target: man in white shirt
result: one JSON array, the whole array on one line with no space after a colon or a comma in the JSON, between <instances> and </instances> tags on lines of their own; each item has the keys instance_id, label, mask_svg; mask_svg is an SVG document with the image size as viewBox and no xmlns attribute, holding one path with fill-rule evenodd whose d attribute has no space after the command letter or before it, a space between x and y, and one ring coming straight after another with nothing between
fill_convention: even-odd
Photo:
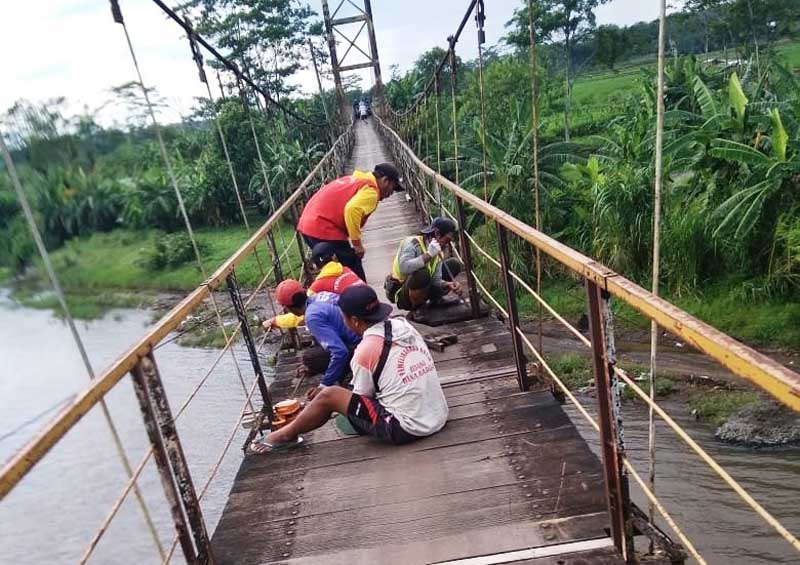
<instances>
[{"instance_id":1,"label":"man in white shirt","mask_svg":"<svg viewBox=\"0 0 800 565\"><path fill-rule=\"evenodd\" d=\"M253 451L261 453L282 451L300 444L299 434L318 428L326 423L334 411L345 415L358 433L373 436L386 443L401 445L435 433L444 427L448 414L448 408L431 355L422 337L407 320L400 318L388 320L392 307L379 301L375 292L370 286L363 285L348 288L341 295L338 303L347 327L362 337L351 362L353 377L353 392L338 386L324 387L293 421L250 446Z\"/></svg>"}]
</instances>

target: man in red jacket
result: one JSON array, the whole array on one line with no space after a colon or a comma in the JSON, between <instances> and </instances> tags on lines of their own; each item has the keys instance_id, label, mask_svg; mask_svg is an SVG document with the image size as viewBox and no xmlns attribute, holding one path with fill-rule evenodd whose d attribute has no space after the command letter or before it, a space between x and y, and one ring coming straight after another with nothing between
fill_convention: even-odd
<instances>
[{"instance_id":1,"label":"man in red jacket","mask_svg":"<svg viewBox=\"0 0 800 565\"><path fill-rule=\"evenodd\" d=\"M361 259L364 254L361 238L361 231L370 214L374 212L380 200L387 198L396 190L401 191L405 190L401 183L398 169L390 163L382 163L375 166L372 173L356 171L351 175L339 178L321 188L307 203L298 222L297 229L311 249L320 242L329 242L336 248L336 255L341 263L355 272L358 277L366 281Z\"/></svg>"}]
</instances>

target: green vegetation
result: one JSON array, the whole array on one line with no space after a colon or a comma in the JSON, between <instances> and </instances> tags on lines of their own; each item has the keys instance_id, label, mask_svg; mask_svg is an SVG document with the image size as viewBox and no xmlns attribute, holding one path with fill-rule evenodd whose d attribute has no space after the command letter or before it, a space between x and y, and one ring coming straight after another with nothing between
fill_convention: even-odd
<instances>
[{"instance_id":1,"label":"green vegetation","mask_svg":"<svg viewBox=\"0 0 800 565\"><path fill-rule=\"evenodd\" d=\"M67 248L61 263L71 281L92 287L151 287L163 282L169 288L184 288L200 280L187 264L194 253L187 237L171 177L175 177L193 227L215 240L206 246L208 270L219 264L222 255L242 244L242 230L241 205L256 217L265 218L281 204L322 156L330 139L323 125L324 117L319 96L289 97L296 89L286 79L304 64L310 39L321 61L321 27L310 20L314 14L310 8L281 0L267 0L254 7L246 0L198 0L188 3L196 8L197 30L237 53L239 64L294 115L283 114L272 105L264 112L253 91L241 92L233 76L220 75L222 95L212 104L200 98L192 114L179 123L161 128L174 175L166 171L140 86L135 81L111 87L112 98L95 111L87 108L78 116L68 116L65 97L38 101L19 100L1 116L16 167L48 249ZM0 269L22 274L34 261L36 253L8 174L0 175ZM97 113L108 104L127 109L125 126L106 128L99 124ZM92 254L114 250L115 243L130 252L133 240L140 240L131 253L113 253L105 262ZM165 273L144 273L139 247L153 246L148 259L151 270ZM88 272L77 272L85 262L76 258L86 250L90 255ZM157 108L166 104L154 89L147 94ZM228 164L217 124L227 139L231 160ZM220 240L209 235L221 227ZM267 70L257 62L272 61Z\"/></svg>"},{"instance_id":2,"label":"green vegetation","mask_svg":"<svg viewBox=\"0 0 800 565\"><path fill-rule=\"evenodd\" d=\"M669 378L657 375L655 381L655 396L659 398L666 397L678 391L678 385L674 380ZM622 399L629 401L641 401L641 397L628 386L625 386L622 393ZM648 395L650 392L650 382L648 378L637 383ZM629 371L632 375L636 373Z\"/></svg>"},{"instance_id":3,"label":"green vegetation","mask_svg":"<svg viewBox=\"0 0 800 565\"><path fill-rule=\"evenodd\" d=\"M221 329L217 326L189 332L180 336L177 342L182 346L186 347L209 348L222 348L227 341ZM231 327L228 331L232 331Z\"/></svg>"},{"instance_id":4,"label":"green vegetation","mask_svg":"<svg viewBox=\"0 0 800 565\"><path fill-rule=\"evenodd\" d=\"M163 249L164 234L157 230L130 231L126 230L116 230L109 233L97 233L84 238L75 238L52 254L53 262L63 285L68 291L98 289L191 290L203 281L192 250L180 262L154 266L152 258L157 249ZM206 271L209 275L249 238L244 227L226 227L222 228L201 228L195 232L201 250ZM291 228L287 225L282 225L280 230L275 231L276 242L294 246L283 262L283 268L296 273L300 262ZM255 256L251 254L236 270L240 283L246 286L255 286L261 281L261 272ZM269 271L271 264L267 246L259 246L259 258L265 271Z\"/></svg>"},{"instance_id":5,"label":"green vegetation","mask_svg":"<svg viewBox=\"0 0 800 565\"><path fill-rule=\"evenodd\" d=\"M575 353L562 353L548 356L548 364L570 390L575 390L583 387L592 385L594 379L589 356ZM657 376L655 385L657 398L667 396L677 391L677 384L673 379ZM647 368L627 363L621 363L620 368L626 371L634 378L643 371L646 375ZM624 387L622 395L623 400L639 400L638 395L629 387ZM644 380L638 384L649 394L650 386L649 380Z\"/></svg>"},{"instance_id":6,"label":"green vegetation","mask_svg":"<svg viewBox=\"0 0 800 565\"><path fill-rule=\"evenodd\" d=\"M747 4L740 0L695 1L667 18L671 53L666 62L664 165L661 236L661 294L710 324L748 343L799 348L800 276L800 83L796 71L800 63L800 44L790 42L799 32L797 4L783 0L761 1L751 17L743 12ZM593 25L594 0L576 2L534 1L541 27L537 49L540 191L542 230L648 289L651 285L656 94L654 56L658 27L656 21L620 29L597 30ZM448 111L440 113L444 155L453 155L452 130L458 128L460 184L530 225L535 225L527 13L523 5L510 23L506 40L517 52L489 56L484 70L487 187L484 183L479 75L471 62L461 62L454 121ZM544 266L543 295L555 308L574 323L585 311L585 290L561 267L546 259ZM425 83L439 53L434 49L423 55L410 72L393 78L386 88L394 108L407 107L417 89ZM434 162L435 128L413 130L414 123L436 121L429 103L418 122L410 122L405 134L417 152ZM511 237L512 269L530 283L535 280L534 248ZM466 229L492 255L497 256L493 229L468 211ZM502 301L502 284L491 262L478 255L474 266L491 293ZM624 305L614 304L618 328L647 329L649 321ZM537 303L520 290L519 301L526 317L536 313ZM443 163L443 173L453 179L455 170L451 159ZM443 91L439 105L450 108L450 93ZM566 25L575 25L573 39L567 39ZM615 50L611 57L600 58L601 49ZM562 18L571 9L574 23ZM792 16L773 25L778 16Z\"/></svg>"},{"instance_id":7,"label":"green vegetation","mask_svg":"<svg viewBox=\"0 0 800 565\"><path fill-rule=\"evenodd\" d=\"M593 381L592 371L588 357L575 353L565 353L556 355L548 356L548 363L553 371L564 383L571 390L575 390L590 385Z\"/></svg>"},{"instance_id":8,"label":"green vegetation","mask_svg":"<svg viewBox=\"0 0 800 565\"><path fill-rule=\"evenodd\" d=\"M730 416L745 407L758 401L759 397L757 393L748 391L732 390L716 388L712 389L698 388L691 393L689 399L689 406L697 418L717 426L721 425Z\"/></svg>"}]
</instances>

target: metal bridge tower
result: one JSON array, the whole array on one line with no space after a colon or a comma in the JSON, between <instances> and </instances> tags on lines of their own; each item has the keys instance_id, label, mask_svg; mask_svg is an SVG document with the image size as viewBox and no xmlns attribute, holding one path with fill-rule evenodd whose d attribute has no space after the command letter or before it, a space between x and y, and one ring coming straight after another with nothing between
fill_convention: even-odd
<instances>
[{"instance_id":1,"label":"metal bridge tower","mask_svg":"<svg viewBox=\"0 0 800 565\"><path fill-rule=\"evenodd\" d=\"M370 0L340 0L335 10L331 14L327 0L322 0L322 7L335 85L338 111L341 119L347 121L348 110L341 78L342 73L372 67L374 78L374 98L380 105L383 100L383 87ZM335 33L346 41L348 45L341 58L337 54ZM349 64L344 63L352 49L363 55ZM362 41L360 46L358 40L366 27L368 45L365 50ZM350 15L339 14L345 4L356 10L349 10ZM362 23L353 34L355 24ZM347 30L343 28L350 26Z\"/></svg>"}]
</instances>

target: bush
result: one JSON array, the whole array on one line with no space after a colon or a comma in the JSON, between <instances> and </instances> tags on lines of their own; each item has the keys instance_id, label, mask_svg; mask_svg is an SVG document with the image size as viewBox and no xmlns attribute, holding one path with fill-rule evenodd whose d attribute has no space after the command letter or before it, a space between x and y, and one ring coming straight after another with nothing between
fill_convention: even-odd
<instances>
[{"instance_id":1,"label":"bush","mask_svg":"<svg viewBox=\"0 0 800 565\"><path fill-rule=\"evenodd\" d=\"M571 391L592 384L592 372L589 359L586 357L576 353L565 353L559 355L550 357L548 360L550 366L553 371L565 384Z\"/></svg>"},{"instance_id":2,"label":"bush","mask_svg":"<svg viewBox=\"0 0 800 565\"><path fill-rule=\"evenodd\" d=\"M168 267L174 267L195 259L194 249L191 240L187 234L179 233L161 235L155 239L153 246L147 257L147 266L152 270L158 270ZM198 241L198 246L202 253L203 247Z\"/></svg>"}]
</instances>

